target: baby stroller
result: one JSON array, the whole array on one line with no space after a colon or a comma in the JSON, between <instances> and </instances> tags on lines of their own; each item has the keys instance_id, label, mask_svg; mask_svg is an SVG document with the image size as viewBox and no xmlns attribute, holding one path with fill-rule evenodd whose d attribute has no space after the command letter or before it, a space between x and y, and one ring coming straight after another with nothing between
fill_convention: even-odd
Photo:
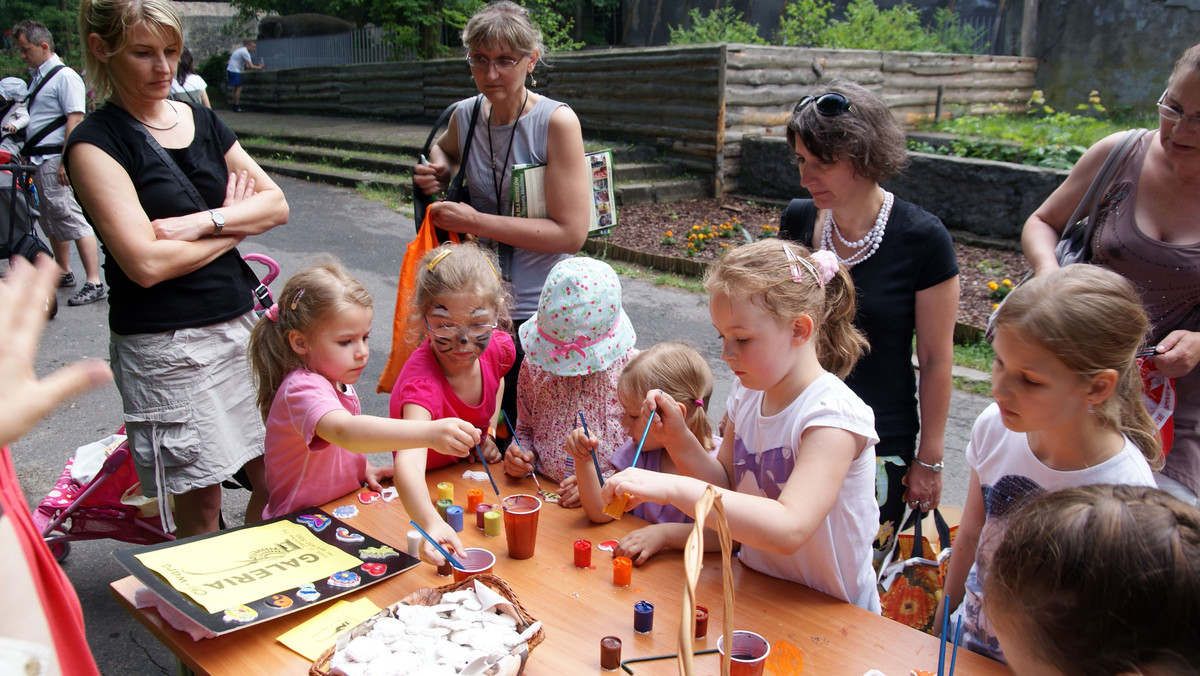
<instances>
[{"instance_id":1,"label":"baby stroller","mask_svg":"<svg viewBox=\"0 0 1200 676\"><path fill-rule=\"evenodd\" d=\"M80 448L77 455L69 459L58 481L33 513L33 520L57 561L62 562L68 557L72 541L110 538L135 544L152 544L174 539L173 535L164 531L161 525L157 500L143 497L129 446L121 429L118 434ZM279 275L279 265L265 254L246 254L243 259L266 265L268 271L254 291L257 304L255 310L260 313L273 302L268 285ZM77 471L76 461L87 463L89 467L99 465L93 476L90 469Z\"/></svg>"},{"instance_id":2,"label":"baby stroller","mask_svg":"<svg viewBox=\"0 0 1200 676\"><path fill-rule=\"evenodd\" d=\"M37 166L21 164L9 151L0 150L0 258L9 259L14 256L21 256L32 261L40 255L52 256L50 249L38 236L35 225L39 213L36 209L38 202L36 191L32 181L33 173L37 171ZM46 299L50 318L54 317L58 309L56 296L51 295Z\"/></svg>"},{"instance_id":3,"label":"baby stroller","mask_svg":"<svg viewBox=\"0 0 1200 676\"><path fill-rule=\"evenodd\" d=\"M156 502L140 497L140 486L129 447L121 433L98 443L103 447L92 451L107 454L100 468L90 480L80 484L73 469L76 458L69 458L61 476L33 513L33 519L56 560L62 563L69 554L71 541L109 538L137 544L153 544L175 538L160 528Z\"/></svg>"}]
</instances>

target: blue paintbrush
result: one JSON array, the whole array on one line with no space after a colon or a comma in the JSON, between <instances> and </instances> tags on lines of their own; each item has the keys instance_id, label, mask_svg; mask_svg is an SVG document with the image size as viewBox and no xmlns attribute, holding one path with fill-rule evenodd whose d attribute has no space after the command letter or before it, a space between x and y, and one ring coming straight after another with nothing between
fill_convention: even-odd
<instances>
[{"instance_id":1,"label":"blue paintbrush","mask_svg":"<svg viewBox=\"0 0 1200 676\"><path fill-rule=\"evenodd\" d=\"M601 487L604 485L604 479L595 449L592 449L591 455L595 470ZM582 411L579 411L578 416L586 436L590 439L590 433Z\"/></svg>"},{"instance_id":2,"label":"blue paintbrush","mask_svg":"<svg viewBox=\"0 0 1200 676\"><path fill-rule=\"evenodd\" d=\"M476 443L475 449L491 484L497 496L500 497L500 493L497 485L490 471L490 468L487 461L482 452L480 446Z\"/></svg>"},{"instance_id":3,"label":"blue paintbrush","mask_svg":"<svg viewBox=\"0 0 1200 676\"><path fill-rule=\"evenodd\" d=\"M525 448L519 441L515 427L509 420L505 411L501 408L501 414L505 424L509 429L512 436L512 441L522 448ZM536 453L533 453L534 460L533 469L530 474L534 480L535 484L539 493L543 493L537 474L537 462L538 458Z\"/></svg>"},{"instance_id":4,"label":"blue paintbrush","mask_svg":"<svg viewBox=\"0 0 1200 676\"><path fill-rule=\"evenodd\" d=\"M410 524L441 554L442 554L449 563L455 568L459 570L465 570L463 564L459 561L445 549L431 536L414 521L416 520L410 520Z\"/></svg>"},{"instance_id":5,"label":"blue paintbrush","mask_svg":"<svg viewBox=\"0 0 1200 676\"><path fill-rule=\"evenodd\" d=\"M656 411L651 411L648 416L646 426L644 429L643 434L639 442L632 460L631 467L636 467L651 425L655 412Z\"/></svg>"},{"instance_id":6,"label":"blue paintbrush","mask_svg":"<svg viewBox=\"0 0 1200 676\"><path fill-rule=\"evenodd\" d=\"M939 658L937 676L945 676L945 651L949 630L949 598L945 597L943 607L943 616L941 636L939 650Z\"/></svg>"},{"instance_id":7,"label":"blue paintbrush","mask_svg":"<svg viewBox=\"0 0 1200 676\"><path fill-rule=\"evenodd\" d=\"M954 645L952 651L951 661L948 676L953 676L955 669L957 654L957 650L961 639L962 631L962 617L960 616L956 622L956 627L954 641Z\"/></svg>"}]
</instances>

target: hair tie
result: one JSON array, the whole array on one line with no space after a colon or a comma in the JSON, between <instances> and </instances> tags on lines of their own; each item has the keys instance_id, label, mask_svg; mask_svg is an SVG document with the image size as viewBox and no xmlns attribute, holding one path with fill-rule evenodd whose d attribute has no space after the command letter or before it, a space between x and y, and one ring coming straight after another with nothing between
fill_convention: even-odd
<instances>
[{"instance_id":1,"label":"hair tie","mask_svg":"<svg viewBox=\"0 0 1200 676\"><path fill-rule=\"evenodd\" d=\"M702 398L697 398L693 401L697 407L702 407L704 406L704 402Z\"/></svg>"},{"instance_id":2,"label":"hair tie","mask_svg":"<svg viewBox=\"0 0 1200 676\"><path fill-rule=\"evenodd\" d=\"M306 289L302 287L295 295L292 301L289 306L290 310L295 311L301 298L304 294Z\"/></svg>"},{"instance_id":3,"label":"hair tie","mask_svg":"<svg viewBox=\"0 0 1200 676\"><path fill-rule=\"evenodd\" d=\"M265 311L264 316L272 322L278 323L279 319L279 305L274 303Z\"/></svg>"},{"instance_id":4,"label":"hair tie","mask_svg":"<svg viewBox=\"0 0 1200 676\"><path fill-rule=\"evenodd\" d=\"M812 253L812 261L819 273L817 276L822 286L828 284L834 277L837 273L839 268L839 263L834 252L828 250L822 249Z\"/></svg>"},{"instance_id":5,"label":"hair tie","mask_svg":"<svg viewBox=\"0 0 1200 676\"><path fill-rule=\"evenodd\" d=\"M432 272L436 266L438 264L452 253L451 249L447 248L435 255L427 265L427 270Z\"/></svg>"}]
</instances>

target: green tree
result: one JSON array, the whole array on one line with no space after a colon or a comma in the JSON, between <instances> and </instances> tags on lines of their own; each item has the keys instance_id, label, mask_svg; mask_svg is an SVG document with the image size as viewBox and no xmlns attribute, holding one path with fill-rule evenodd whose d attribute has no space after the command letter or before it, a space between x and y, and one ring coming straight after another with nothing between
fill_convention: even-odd
<instances>
[{"instance_id":1,"label":"green tree","mask_svg":"<svg viewBox=\"0 0 1200 676\"><path fill-rule=\"evenodd\" d=\"M821 44L830 13L833 7L832 3L819 0L793 0L785 5L777 37L778 43L785 46L817 46Z\"/></svg>"},{"instance_id":2,"label":"green tree","mask_svg":"<svg viewBox=\"0 0 1200 676\"><path fill-rule=\"evenodd\" d=\"M77 20L79 0L3 0L0 4L0 27L6 30L21 20L36 20L47 26L55 40L57 53L73 66L78 66L81 59L79 43Z\"/></svg>"},{"instance_id":3,"label":"green tree","mask_svg":"<svg viewBox=\"0 0 1200 676\"><path fill-rule=\"evenodd\" d=\"M698 7L693 9L688 13L689 28L682 25L669 27L670 34L669 45L718 43L722 42L756 44L769 44L759 36L756 27L745 21L743 14L731 6L727 5L715 9L703 15Z\"/></svg>"}]
</instances>

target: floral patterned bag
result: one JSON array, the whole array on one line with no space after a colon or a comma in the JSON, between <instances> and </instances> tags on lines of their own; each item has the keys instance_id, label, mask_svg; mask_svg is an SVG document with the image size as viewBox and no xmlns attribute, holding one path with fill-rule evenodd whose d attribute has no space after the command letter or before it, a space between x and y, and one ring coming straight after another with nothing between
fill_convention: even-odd
<instances>
[{"instance_id":1,"label":"floral patterned bag","mask_svg":"<svg viewBox=\"0 0 1200 676\"><path fill-rule=\"evenodd\" d=\"M884 616L930 634L935 634L934 617L943 596L942 589L948 567L953 539L958 527L950 528L939 510L934 509L933 514L937 540L931 543L922 533L922 512L914 509L906 520L892 552L882 565L879 581L879 592Z\"/></svg>"}]
</instances>

